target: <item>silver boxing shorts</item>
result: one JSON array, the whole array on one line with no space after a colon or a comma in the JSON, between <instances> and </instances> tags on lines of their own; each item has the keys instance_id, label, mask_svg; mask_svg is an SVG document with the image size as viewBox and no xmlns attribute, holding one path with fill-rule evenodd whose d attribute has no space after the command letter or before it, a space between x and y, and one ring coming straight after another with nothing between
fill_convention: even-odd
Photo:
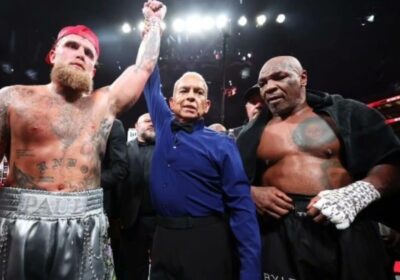
<instances>
[{"instance_id":1,"label":"silver boxing shorts","mask_svg":"<svg viewBox=\"0 0 400 280\"><path fill-rule=\"evenodd\" d=\"M98 189L81 192L64 193L6 187L0 189L0 279L15 280L44 280L107 279L111 279L114 273L112 256L107 234L108 221L103 212L103 196L102 189Z\"/></svg>"}]
</instances>

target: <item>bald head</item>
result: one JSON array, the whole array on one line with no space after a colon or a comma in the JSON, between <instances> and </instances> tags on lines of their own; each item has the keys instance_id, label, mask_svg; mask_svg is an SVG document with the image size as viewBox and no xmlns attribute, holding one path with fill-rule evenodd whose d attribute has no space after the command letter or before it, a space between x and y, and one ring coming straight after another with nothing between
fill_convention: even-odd
<instances>
[{"instance_id":1,"label":"bald head","mask_svg":"<svg viewBox=\"0 0 400 280\"><path fill-rule=\"evenodd\" d=\"M227 130L225 126L219 123L214 123L210 125L207 127L217 132L225 133Z\"/></svg>"},{"instance_id":2,"label":"bald head","mask_svg":"<svg viewBox=\"0 0 400 280\"><path fill-rule=\"evenodd\" d=\"M148 113L144 113L146 114L142 114L141 117L140 115L137 121L137 123L140 123L146 120L150 120L151 122L150 114Z\"/></svg>"},{"instance_id":3,"label":"bald head","mask_svg":"<svg viewBox=\"0 0 400 280\"><path fill-rule=\"evenodd\" d=\"M307 73L296 58L291 56L277 56L267 61L263 66L259 74L258 84L260 88L260 94L267 106L274 116L286 117L291 114L307 106L306 101L306 97Z\"/></svg>"},{"instance_id":4,"label":"bald head","mask_svg":"<svg viewBox=\"0 0 400 280\"><path fill-rule=\"evenodd\" d=\"M278 56L270 59L264 64L260 72L260 74L263 72L267 70L272 72L284 70L285 71L292 71L300 75L304 70L301 64L298 59L292 56Z\"/></svg>"},{"instance_id":5,"label":"bald head","mask_svg":"<svg viewBox=\"0 0 400 280\"><path fill-rule=\"evenodd\" d=\"M135 126L137 133L138 140L139 142L148 143L154 142L155 136L155 131L149 113L145 113L139 117L135 125Z\"/></svg>"}]
</instances>

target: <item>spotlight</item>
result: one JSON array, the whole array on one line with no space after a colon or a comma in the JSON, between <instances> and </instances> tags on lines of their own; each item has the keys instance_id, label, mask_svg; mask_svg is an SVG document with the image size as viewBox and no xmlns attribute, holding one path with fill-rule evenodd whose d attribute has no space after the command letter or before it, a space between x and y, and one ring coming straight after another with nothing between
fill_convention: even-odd
<instances>
[{"instance_id":1,"label":"spotlight","mask_svg":"<svg viewBox=\"0 0 400 280\"><path fill-rule=\"evenodd\" d=\"M199 33L202 29L202 21L198 15L193 15L189 17L188 18L186 22L186 29L188 33Z\"/></svg>"},{"instance_id":2,"label":"spotlight","mask_svg":"<svg viewBox=\"0 0 400 280\"><path fill-rule=\"evenodd\" d=\"M374 14L372 14L368 16L367 15L366 20L371 23L374 22L374 16L375 18Z\"/></svg>"},{"instance_id":3,"label":"spotlight","mask_svg":"<svg viewBox=\"0 0 400 280\"><path fill-rule=\"evenodd\" d=\"M38 72L36 70L32 69L29 69L25 71L25 75L32 80L35 80L36 81L38 77Z\"/></svg>"},{"instance_id":4,"label":"spotlight","mask_svg":"<svg viewBox=\"0 0 400 280\"><path fill-rule=\"evenodd\" d=\"M250 76L250 68L248 67L243 68L240 72L240 76L242 80L243 78L243 80L249 78Z\"/></svg>"},{"instance_id":5,"label":"spotlight","mask_svg":"<svg viewBox=\"0 0 400 280\"><path fill-rule=\"evenodd\" d=\"M5 73L9 75L11 75L14 71L14 69L12 65L7 63L3 63L1 66L1 68L3 71Z\"/></svg>"},{"instance_id":6,"label":"spotlight","mask_svg":"<svg viewBox=\"0 0 400 280\"><path fill-rule=\"evenodd\" d=\"M228 22L228 19L226 15L219 15L216 20L216 24L217 28L222 29L226 27Z\"/></svg>"},{"instance_id":7,"label":"spotlight","mask_svg":"<svg viewBox=\"0 0 400 280\"><path fill-rule=\"evenodd\" d=\"M211 30L215 27L215 23L214 19L209 16L206 16L203 21L203 29L209 31L207 30Z\"/></svg>"},{"instance_id":8,"label":"spotlight","mask_svg":"<svg viewBox=\"0 0 400 280\"><path fill-rule=\"evenodd\" d=\"M122 32L126 34L131 32L132 30L132 29L129 23L124 23L121 28Z\"/></svg>"},{"instance_id":9,"label":"spotlight","mask_svg":"<svg viewBox=\"0 0 400 280\"><path fill-rule=\"evenodd\" d=\"M252 57L252 53L247 53L247 57L250 58Z\"/></svg>"},{"instance_id":10,"label":"spotlight","mask_svg":"<svg viewBox=\"0 0 400 280\"><path fill-rule=\"evenodd\" d=\"M245 16L241 16L238 20L238 25L241 26L245 26L247 23L247 18Z\"/></svg>"},{"instance_id":11,"label":"spotlight","mask_svg":"<svg viewBox=\"0 0 400 280\"><path fill-rule=\"evenodd\" d=\"M284 22L286 18L284 14L279 14L276 19L276 22L280 24Z\"/></svg>"},{"instance_id":12,"label":"spotlight","mask_svg":"<svg viewBox=\"0 0 400 280\"><path fill-rule=\"evenodd\" d=\"M266 15L263 14L256 17L256 25L259 26L263 26L265 23L267 19Z\"/></svg>"},{"instance_id":13,"label":"spotlight","mask_svg":"<svg viewBox=\"0 0 400 280\"><path fill-rule=\"evenodd\" d=\"M183 20L178 18L174 20L172 26L174 31L178 33L183 32L185 28L185 25Z\"/></svg>"}]
</instances>

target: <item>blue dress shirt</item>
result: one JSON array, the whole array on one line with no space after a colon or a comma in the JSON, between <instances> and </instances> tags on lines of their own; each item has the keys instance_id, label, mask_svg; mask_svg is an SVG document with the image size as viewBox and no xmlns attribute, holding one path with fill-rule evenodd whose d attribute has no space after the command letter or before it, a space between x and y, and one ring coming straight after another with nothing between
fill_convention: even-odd
<instances>
[{"instance_id":1,"label":"blue dress shirt","mask_svg":"<svg viewBox=\"0 0 400 280\"><path fill-rule=\"evenodd\" d=\"M255 206L250 196L250 187L235 143L230 137L215 132L204 127L204 120L199 120L195 123L193 132L189 133L183 130L172 131L171 126L174 116L167 104L161 91L159 71L157 67L146 84L144 92L149 112L156 131L156 143L152 161L151 176L151 194L154 206L158 215L176 217L188 216L197 217L226 213L228 215L231 229L235 237L241 262L240 279L256 280L261 278L261 244Z\"/></svg>"}]
</instances>

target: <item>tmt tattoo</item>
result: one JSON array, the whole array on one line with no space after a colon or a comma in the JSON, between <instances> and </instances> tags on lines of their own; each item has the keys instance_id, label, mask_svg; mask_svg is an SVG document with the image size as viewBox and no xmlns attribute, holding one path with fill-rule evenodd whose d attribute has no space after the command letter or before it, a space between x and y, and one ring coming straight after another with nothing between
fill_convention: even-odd
<instances>
[{"instance_id":1,"label":"tmt tattoo","mask_svg":"<svg viewBox=\"0 0 400 280\"><path fill-rule=\"evenodd\" d=\"M40 174L44 174L45 172L48 168L45 161L41 162L35 165L38 167Z\"/></svg>"},{"instance_id":2,"label":"tmt tattoo","mask_svg":"<svg viewBox=\"0 0 400 280\"><path fill-rule=\"evenodd\" d=\"M333 130L322 118L318 117L313 117L307 119L300 123L297 127L293 132L292 137L294 143L303 151L312 151L323 147L332 143L336 140L336 136Z\"/></svg>"},{"instance_id":3,"label":"tmt tattoo","mask_svg":"<svg viewBox=\"0 0 400 280\"><path fill-rule=\"evenodd\" d=\"M59 167L62 167L63 163L63 158L58 158L60 159L53 159L52 162L53 160L53 164L52 168L55 169Z\"/></svg>"}]
</instances>

